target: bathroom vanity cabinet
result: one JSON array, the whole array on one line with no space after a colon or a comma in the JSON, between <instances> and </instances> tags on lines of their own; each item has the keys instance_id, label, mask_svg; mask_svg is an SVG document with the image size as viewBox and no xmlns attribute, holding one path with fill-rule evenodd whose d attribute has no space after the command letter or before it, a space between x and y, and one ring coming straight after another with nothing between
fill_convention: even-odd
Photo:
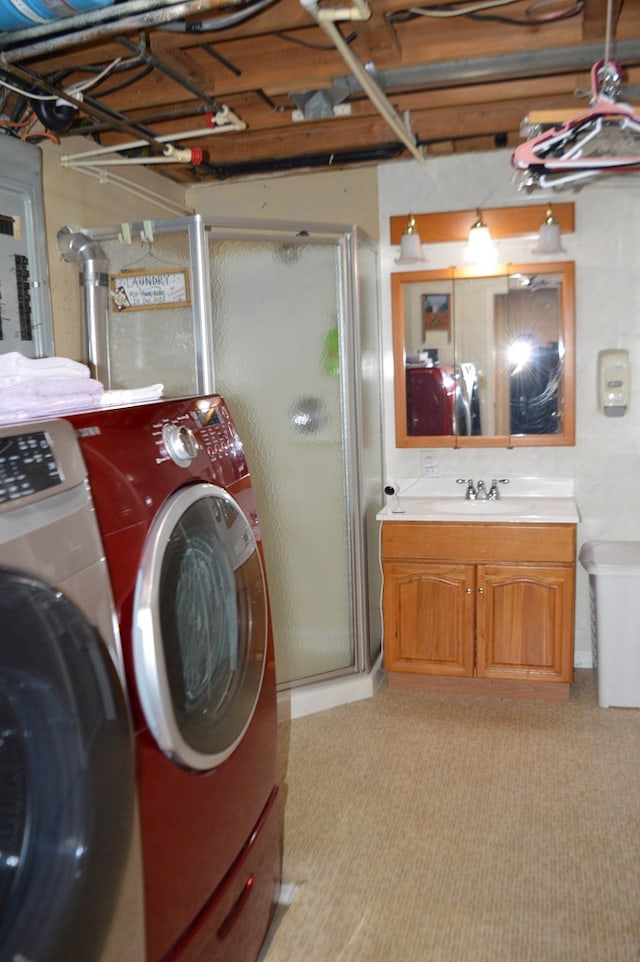
<instances>
[{"instance_id":1,"label":"bathroom vanity cabinet","mask_svg":"<svg viewBox=\"0 0 640 962\"><path fill-rule=\"evenodd\" d=\"M390 688L434 689L559 700L568 699L573 667L576 525L553 523L459 523L408 521L382 523L384 662Z\"/></svg>"}]
</instances>

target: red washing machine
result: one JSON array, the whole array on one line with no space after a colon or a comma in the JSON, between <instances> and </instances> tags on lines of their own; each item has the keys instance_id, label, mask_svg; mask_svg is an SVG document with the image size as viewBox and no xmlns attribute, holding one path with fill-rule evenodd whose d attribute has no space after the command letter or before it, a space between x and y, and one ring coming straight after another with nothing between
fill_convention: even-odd
<instances>
[{"instance_id":1,"label":"red washing machine","mask_svg":"<svg viewBox=\"0 0 640 962\"><path fill-rule=\"evenodd\" d=\"M267 591L255 501L243 449L223 398L212 396L161 401L66 416L77 431L86 464L112 582L134 719L144 874L147 962L256 962L275 907L280 879L282 830L277 783L277 732L275 670Z\"/></svg>"}]
</instances>

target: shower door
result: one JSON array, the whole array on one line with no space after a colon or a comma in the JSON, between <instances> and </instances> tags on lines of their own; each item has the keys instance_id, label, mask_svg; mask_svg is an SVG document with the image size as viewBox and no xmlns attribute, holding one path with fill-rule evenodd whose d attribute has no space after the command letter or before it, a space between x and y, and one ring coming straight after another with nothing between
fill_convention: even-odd
<instances>
[{"instance_id":1,"label":"shower door","mask_svg":"<svg viewBox=\"0 0 640 962\"><path fill-rule=\"evenodd\" d=\"M381 408L377 288L377 252L357 231L303 232L225 236L225 232L208 227L215 390L225 397L244 444L256 494L264 547L274 630L278 682L280 687L368 669L380 650L379 582L375 513L381 501L382 473Z\"/></svg>"},{"instance_id":2,"label":"shower door","mask_svg":"<svg viewBox=\"0 0 640 962\"><path fill-rule=\"evenodd\" d=\"M382 407L377 246L356 227L193 217L133 223L124 239L121 224L85 232L101 244L112 274L188 267L191 303L182 307L119 312L110 302L104 319L108 357L96 359L111 375L110 388L135 388L162 381L165 397L218 391L225 397L244 444L258 502L274 628L278 683L285 686L370 669L381 648L380 583L376 514L382 502Z\"/></svg>"}]
</instances>

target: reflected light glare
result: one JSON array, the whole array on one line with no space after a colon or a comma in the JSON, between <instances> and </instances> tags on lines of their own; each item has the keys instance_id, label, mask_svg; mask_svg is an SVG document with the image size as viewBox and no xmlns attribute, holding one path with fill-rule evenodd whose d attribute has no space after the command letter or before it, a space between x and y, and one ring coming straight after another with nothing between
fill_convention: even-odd
<instances>
[{"instance_id":1,"label":"reflected light glare","mask_svg":"<svg viewBox=\"0 0 640 962\"><path fill-rule=\"evenodd\" d=\"M529 339L519 338L510 345L508 352L508 361L515 366L511 374L517 374L530 362L532 349Z\"/></svg>"}]
</instances>

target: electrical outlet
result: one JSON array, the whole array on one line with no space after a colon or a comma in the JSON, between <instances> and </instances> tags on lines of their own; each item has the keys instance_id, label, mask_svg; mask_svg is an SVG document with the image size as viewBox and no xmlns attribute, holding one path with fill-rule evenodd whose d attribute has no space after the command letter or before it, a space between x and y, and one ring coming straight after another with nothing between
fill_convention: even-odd
<instances>
[{"instance_id":1,"label":"electrical outlet","mask_svg":"<svg viewBox=\"0 0 640 962\"><path fill-rule=\"evenodd\" d=\"M431 452L421 452L421 459L422 477L439 477L439 468L434 456Z\"/></svg>"}]
</instances>

